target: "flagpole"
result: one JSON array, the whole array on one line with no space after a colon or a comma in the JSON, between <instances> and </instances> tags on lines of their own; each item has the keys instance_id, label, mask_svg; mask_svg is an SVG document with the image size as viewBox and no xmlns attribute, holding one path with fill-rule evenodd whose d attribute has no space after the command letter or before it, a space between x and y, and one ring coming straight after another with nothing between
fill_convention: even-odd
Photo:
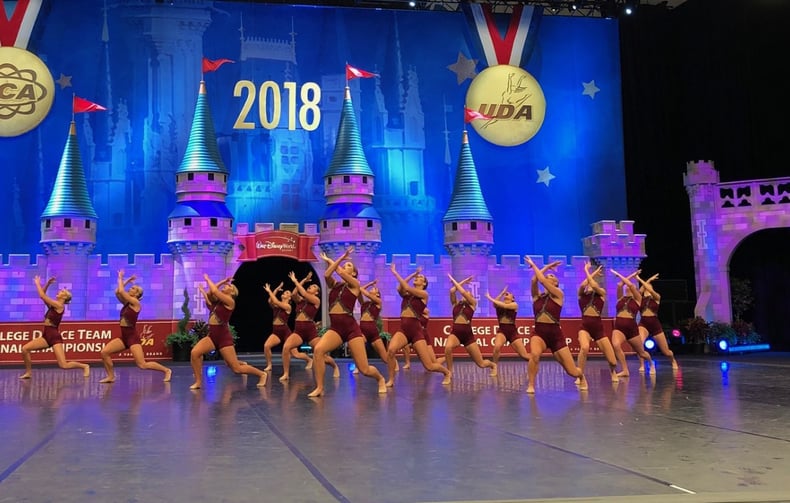
<instances>
[{"instance_id":1,"label":"flagpole","mask_svg":"<svg viewBox=\"0 0 790 503\"><path fill-rule=\"evenodd\" d=\"M344 71L345 77L345 87L348 87L349 85L348 72L348 63L346 60L345 65Z\"/></svg>"},{"instance_id":2,"label":"flagpole","mask_svg":"<svg viewBox=\"0 0 790 503\"><path fill-rule=\"evenodd\" d=\"M72 118L71 122L75 122L75 114L74 110L75 108L76 94L77 93L73 92L72 101Z\"/></svg>"}]
</instances>

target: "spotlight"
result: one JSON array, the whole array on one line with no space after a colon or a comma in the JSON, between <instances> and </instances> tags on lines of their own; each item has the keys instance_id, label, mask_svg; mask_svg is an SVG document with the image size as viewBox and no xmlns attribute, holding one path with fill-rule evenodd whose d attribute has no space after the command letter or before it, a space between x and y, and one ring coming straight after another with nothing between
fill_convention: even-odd
<instances>
[{"instance_id":1,"label":"spotlight","mask_svg":"<svg viewBox=\"0 0 790 503\"><path fill-rule=\"evenodd\" d=\"M629 0L630 1L625 2L624 6L623 7L623 13L626 15L630 15L634 13L636 9L637 2Z\"/></svg>"},{"instance_id":2,"label":"spotlight","mask_svg":"<svg viewBox=\"0 0 790 503\"><path fill-rule=\"evenodd\" d=\"M571 9L575 11L576 9L577 11L577 7L576 3L574 3L571 5Z\"/></svg>"},{"instance_id":3,"label":"spotlight","mask_svg":"<svg viewBox=\"0 0 790 503\"><path fill-rule=\"evenodd\" d=\"M649 338L645 341L644 346L644 348L648 351L650 351L654 349L656 344L655 345L655 341L651 338Z\"/></svg>"},{"instance_id":4,"label":"spotlight","mask_svg":"<svg viewBox=\"0 0 790 503\"><path fill-rule=\"evenodd\" d=\"M722 340L719 340L717 346L719 350L720 351L724 353L728 352L729 346L728 341L724 339L720 339Z\"/></svg>"},{"instance_id":5,"label":"spotlight","mask_svg":"<svg viewBox=\"0 0 790 503\"><path fill-rule=\"evenodd\" d=\"M416 7L416 2L414 1L410 1L408 4L409 6L413 8Z\"/></svg>"},{"instance_id":6,"label":"spotlight","mask_svg":"<svg viewBox=\"0 0 790 503\"><path fill-rule=\"evenodd\" d=\"M723 360L720 364L720 368L722 373L724 373L728 372L729 368L729 366L728 362L724 361Z\"/></svg>"},{"instance_id":7,"label":"spotlight","mask_svg":"<svg viewBox=\"0 0 790 503\"><path fill-rule=\"evenodd\" d=\"M208 377L212 377L216 376L217 372L217 366L211 365L206 368L206 373Z\"/></svg>"},{"instance_id":8,"label":"spotlight","mask_svg":"<svg viewBox=\"0 0 790 503\"><path fill-rule=\"evenodd\" d=\"M356 370L356 366L355 363L349 363L348 366L348 370L349 372L353 372Z\"/></svg>"},{"instance_id":9,"label":"spotlight","mask_svg":"<svg viewBox=\"0 0 790 503\"><path fill-rule=\"evenodd\" d=\"M682 336L682 334L680 330L676 328L674 329L673 329L671 333L673 337L678 338Z\"/></svg>"}]
</instances>

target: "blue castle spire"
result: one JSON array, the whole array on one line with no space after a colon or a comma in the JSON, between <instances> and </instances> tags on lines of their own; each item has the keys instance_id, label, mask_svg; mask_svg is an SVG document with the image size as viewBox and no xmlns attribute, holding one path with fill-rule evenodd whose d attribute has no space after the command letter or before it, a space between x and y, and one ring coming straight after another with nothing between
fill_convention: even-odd
<instances>
[{"instance_id":1,"label":"blue castle spire","mask_svg":"<svg viewBox=\"0 0 790 503\"><path fill-rule=\"evenodd\" d=\"M184 156L176 174L191 172L202 172L229 173L222 160L217 145L216 136L211 113L208 103L205 82L201 81L189 139Z\"/></svg>"},{"instance_id":2,"label":"blue castle spire","mask_svg":"<svg viewBox=\"0 0 790 503\"><path fill-rule=\"evenodd\" d=\"M94 224L98 217L92 205L88 192L86 180L77 139L75 122L72 121L56 179L49 201L41 216L42 219L64 217L91 220Z\"/></svg>"},{"instance_id":3,"label":"blue castle spire","mask_svg":"<svg viewBox=\"0 0 790 503\"><path fill-rule=\"evenodd\" d=\"M381 218L373 205L374 185L374 175L369 166L362 147L359 130L351 100L350 89L346 87L338 132L333 157L325 175L324 194L328 204L320 224L320 243L323 250L328 253L341 251L346 246L352 245L360 251L374 254L381 245Z\"/></svg>"}]
</instances>

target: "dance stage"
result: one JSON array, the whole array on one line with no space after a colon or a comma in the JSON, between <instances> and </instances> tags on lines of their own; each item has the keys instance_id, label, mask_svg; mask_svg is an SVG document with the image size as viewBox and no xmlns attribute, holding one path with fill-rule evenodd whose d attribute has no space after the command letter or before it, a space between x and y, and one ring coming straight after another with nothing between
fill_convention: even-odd
<instances>
[{"instance_id":1,"label":"dance stage","mask_svg":"<svg viewBox=\"0 0 790 503\"><path fill-rule=\"evenodd\" d=\"M282 369L277 364L266 388L255 388L258 379L235 376L220 362L204 362L205 389L190 392L191 370L187 364L173 364L173 382L161 383L161 374L125 365L116 365L117 381L110 385L99 384L104 370L94 364L90 378L84 379L81 372L36 366L32 380L18 380L22 368L0 367L0 502L147 502L151 501L228 502L490 502L494 501L761 502L790 501L790 355L769 353L727 357L680 357L681 371L675 372L660 358L656 376L639 375L631 359L632 377L611 384L605 360L594 358L588 364L589 391L580 392L555 361L543 360L534 397L524 393L526 365L522 360L503 360L496 379L467 360L456 359L453 385L441 386L441 375L424 373L419 363L399 372L394 390L378 396L375 381L349 371L349 361L340 359L342 376L333 380L329 371L325 396L313 400L305 396L313 388L312 371L294 361L289 383L277 381ZM241 357L262 368L260 354Z\"/></svg>"}]
</instances>

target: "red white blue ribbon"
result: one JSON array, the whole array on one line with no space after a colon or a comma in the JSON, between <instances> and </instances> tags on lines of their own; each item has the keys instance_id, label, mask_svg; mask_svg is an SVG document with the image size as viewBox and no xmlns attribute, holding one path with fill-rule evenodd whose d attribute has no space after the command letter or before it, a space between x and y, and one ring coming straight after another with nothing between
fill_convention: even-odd
<instances>
[{"instance_id":1,"label":"red white blue ribbon","mask_svg":"<svg viewBox=\"0 0 790 503\"><path fill-rule=\"evenodd\" d=\"M498 16L493 13L490 4L466 3L464 8L473 38L473 43L484 56L488 66L504 64L520 67L525 66L533 50L540 18L542 14L542 7L516 5L503 32L497 22L503 16Z\"/></svg>"},{"instance_id":2,"label":"red white blue ribbon","mask_svg":"<svg viewBox=\"0 0 790 503\"><path fill-rule=\"evenodd\" d=\"M0 35L0 46L11 46L23 49L27 49L31 34L42 5L42 0L0 0Z\"/></svg>"}]
</instances>

